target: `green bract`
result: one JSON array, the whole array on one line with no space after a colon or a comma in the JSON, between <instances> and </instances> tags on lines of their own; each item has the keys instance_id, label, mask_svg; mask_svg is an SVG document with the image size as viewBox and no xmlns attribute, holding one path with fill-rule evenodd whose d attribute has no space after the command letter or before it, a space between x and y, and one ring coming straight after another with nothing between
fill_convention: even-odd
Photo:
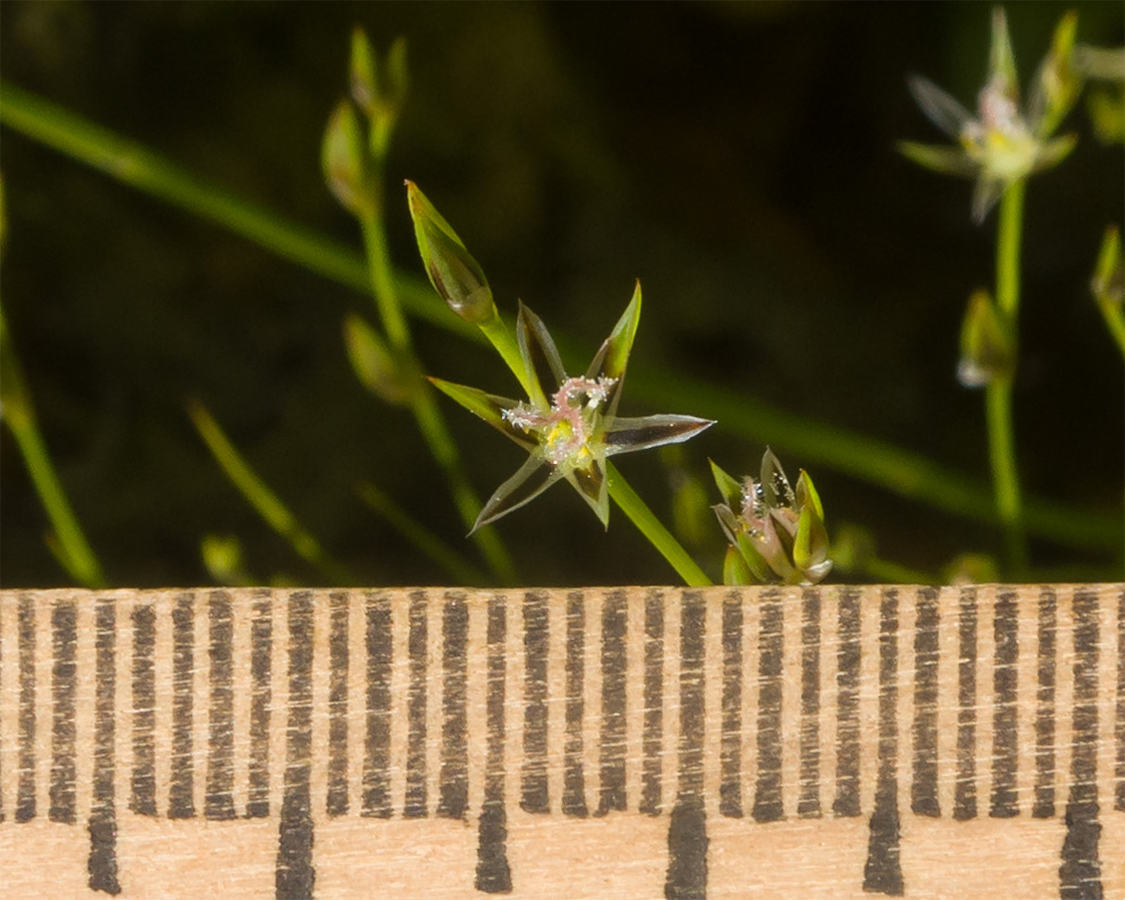
<instances>
[{"instance_id":1,"label":"green bract","mask_svg":"<svg viewBox=\"0 0 1125 900\"><path fill-rule=\"evenodd\" d=\"M1038 71L1026 114L1020 108L1016 68L1004 12L999 7L993 12L989 80L978 96L978 114L976 118L947 93L920 75L909 78L909 87L925 114L942 130L959 143L958 147L901 142L898 149L917 163L933 170L977 179L972 208L974 221L981 221L1010 184L1058 163L1074 148L1075 135L1049 139L1077 98L1082 82L1071 61L1077 20L1072 12L1064 16L1057 27L1051 49Z\"/></svg>"},{"instance_id":2,"label":"green bract","mask_svg":"<svg viewBox=\"0 0 1125 900\"><path fill-rule=\"evenodd\" d=\"M528 451L529 460L491 496L474 525L474 530L526 504L562 478L569 482L592 508L604 526L608 524L609 508L605 462L608 456L685 441L714 424L709 420L679 415L658 415L636 418L618 417L616 411L641 309L641 294L639 282L629 305L582 377L567 376L553 340L541 320L521 303L517 323L517 340L524 371L531 384L528 401L516 401L438 379L430 379L438 388ZM543 389L544 382L556 386L550 393Z\"/></svg>"},{"instance_id":3,"label":"green bract","mask_svg":"<svg viewBox=\"0 0 1125 900\"><path fill-rule=\"evenodd\" d=\"M731 584L782 582L788 584L813 584L822 580L833 566L828 554L828 541L821 502L810 477L802 469L794 493L775 455L767 448L763 457L759 479L747 477L740 483L712 462L712 471L718 488L725 502L713 507L730 544L724 564L724 583Z\"/></svg>"}]
</instances>

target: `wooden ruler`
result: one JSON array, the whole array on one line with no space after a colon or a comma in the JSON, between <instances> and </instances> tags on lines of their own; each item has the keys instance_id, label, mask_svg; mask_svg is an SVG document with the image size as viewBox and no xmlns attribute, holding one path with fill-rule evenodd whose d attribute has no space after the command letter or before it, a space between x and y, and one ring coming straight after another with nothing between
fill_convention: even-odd
<instances>
[{"instance_id":1,"label":"wooden ruler","mask_svg":"<svg viewBox=\"0 0 1125 900\"><path fill-rule=\"evenodd\" d=\"M1125 585L1038 586L516 590L228 590L0 592L0 896L40 900L116 894L139 898L467 898L496 893L521 898L911 897L1125 898Z\"/></svg>"}]
</instances>

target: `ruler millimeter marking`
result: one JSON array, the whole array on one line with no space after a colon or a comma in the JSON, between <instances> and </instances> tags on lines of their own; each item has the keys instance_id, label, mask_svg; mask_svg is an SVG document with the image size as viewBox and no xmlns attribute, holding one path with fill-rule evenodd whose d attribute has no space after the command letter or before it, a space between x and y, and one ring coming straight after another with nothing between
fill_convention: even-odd
<instances>
[{"instance_id":1,"label":"ruler millimeter marking","mask_svg":"<svg viewBox=\"0 0 1125 900\"><path fill-rule=\"evenodd\" d=\"M459 590L0 592L0 859L20 884L49 891L58 861L16 840L45 822L85 828L84 881L89 892L145 896L145 860L124 846L151 821L186 830L171 852L190 857L204 838L196 822L270 828L269 874L233 896L304 898L428 891L435 895L578 896L548 876L549 854L576 847L568 878L590 869L599 885L636 864L640 882L670 898L703 898L832 885L832 895L953 896L958 890L932 858L935 841L996 841L1022 821L1041 831L1022 862L1042 876L1027 896L1095 898L1125 894L1125 586L1040 587L745 589L611 589L468 592ZM810 847L837 833L859 850L786 877L770 856L794 833ZM468 865L418 862L442 820L474 827L456 834ZM346 868L359 854L392 873L414 865L420 879L348 886ZM1001 860L993 854L961 874L968 889ZM641 822L662 823L656 843L629 836L655 833ZM584 860L581 854L613 847L606 862ZM347 821L366 823L337 840L334 830ZM612 841L614 820L632 823Z\"/></svg>"}]
</instances>

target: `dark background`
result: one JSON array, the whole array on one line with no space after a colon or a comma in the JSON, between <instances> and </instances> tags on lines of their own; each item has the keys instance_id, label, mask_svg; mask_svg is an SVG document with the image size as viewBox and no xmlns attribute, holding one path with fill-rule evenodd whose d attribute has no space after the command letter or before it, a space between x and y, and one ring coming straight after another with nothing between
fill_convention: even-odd
<instances>
[{"instance_id":1,"label":"dark background","mask_svg":"<svg viewBox=\"0 0 1125 900\"><path fill-rule=\"evenodd\" d=\"M943 141L907 94L906 73L924 73L972 107L987 65L990 7L983 3L133 3L5 2L0 7L0 74L294 220L359 247L358 229L323 186L318 151L328 113L345 90L350 26L362 23L380 52L400 33L408 38L411 93L389 159L389 234L396 263L421 274L400 182L407 176L424 188L483 264L502 309L521 297L551 326L593 344L605 337L641 277L647 303L634 358L739 390L800 415L885 438L962 471L988 476L982 395L960 388L953 377L961 315L972 288L992 285L995 213L979 228L969 221L971 184L924 171L895 154L895 140ZM453 545L474 552L408 414L379 404L357 384L342 351L341 318L350 309L374 318L372 301L5 129L0 136L11 235L2 268L4 305L51 453L77 513L113 584L140 586L207 583L198 544L205 532L238 534L257 578L284 572L307 583L322 580L264 525L216 467L184 414L183 397L198 393L252 464L321 542L370 584L435 583L446 579L355 498L354 482L370 477ZM1029 183L1017 411L1020 464L1026 491L1102 512L1121 511L1125 409L1121 361L1088 294L1089 275L1105 225L1123 220L1123 149L1097 143L1081 107L1066 122L1081 138L1069 160ZM574 492L560 486L499 525L527 584L657 583L674 577L615 509L607 537ZM885 556L937 572L958 550L999 551L994 529L937 512L822 467L812 469L832 527L848 520L872 529ZM48 525L8 431L0 434L3 587L52 586L66 581L41 539ZM1125 37L1121 3L1026 3L1008 8L1022 82L1028 83L1063 11L1078 9L1080 41L1118 46ZM512 394L498 359L419 322L414 336L431 373ZM450 403L444 406L478 492L485 497L522 462L521 452ZM705 478L708 455L736 474L754 471L763 449L723 433L721 425L685 448L688 467ZM620 467L661 516L668 518L669 486L656 453L624 458ZM1086 565L1102 576L1121 578L1119 559L1034 544L1038 566ZM624 390L623 414L695 411L642 408ZM776 447L792 476L808 463Z\"/></svg>"}]
</instances>

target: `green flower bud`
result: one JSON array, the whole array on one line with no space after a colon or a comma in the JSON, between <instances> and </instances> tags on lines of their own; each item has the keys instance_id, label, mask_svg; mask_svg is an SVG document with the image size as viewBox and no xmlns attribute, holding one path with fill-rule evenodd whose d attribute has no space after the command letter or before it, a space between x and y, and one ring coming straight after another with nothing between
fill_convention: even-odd
<instances>
[{"instance_id":1,"label":"green flower bud","mask_svg":"<svg viewBox=\"0 0 1125 900\"><path fill-rule=\"evenodd\" d=\"M712 462L712 471L718 488L726 502L713 507L731 546L724 564L724 579L727 584L749 583L740 579L751 577L753 581L813 584L822 580L832 567L821 502L810 477L802 470L794 493L776 457L768 448L764 455L758 480L748 476L741 485ZM740 563L734 563L731 550L739 557Z\"/></svg>"},{"instance_id":2,"label":"green flower bud","mask_svg":"<svg viewBox=\"0 0 1125 900\"><path fill-rule=\"evenodd\" d=\"M943 572L944 583L953 585L966 584L994 583L998 581L1000 576L999 568L995 560L989 555L977 553L962 553L952 560Z\"/></svg>"},{"instance_id":3,"label":"green flower bud","mask_svg":"<svg viewBox=\"0 0 1125 900\"><path fill-rule=\"evenodd\" d=\"M322 169L328 185L334 195L345 208L358 215L370 208L372 202L370 181L367 176L367 153L358 117L352 104L346 100L341 100L330 117L322 145Z\"/></svg>"},{"instance_id":4,"label":"green flower bud","mask_svg":"<svg viewBox=\"0 0 1125 900\"><path fill-rule=\"evenodd\" d=\"M491 290L482 269L450 226L412 181L407 180L408 200L419 249L431 283L454 312L468 322L479 324L494 318L497 314Z\"/></svg>"},{"instance_id":5,"label":"green flower bud","mask_svg":"<svg viewBox=\"0 0 1125 900\"><path fill-rule=\"evenodd\" d=\"M241 546L237 536L223 536L208 533L201 541L201 554L203 562L210 576L219 584L231 586L246 586L252 584L252 580L247 574L243 563Z\"/></svg>"},{"instance_id":6,"label":"green flower bud","mask_svg":"<svg viewBox=\"0 0 1125 900\"><path fill-rule=\"evenodd\" d=\"M344 321L344 334L348 357L359 380L370 391L391 405L401 405L409 402L420 384L419 380L411 375L411 370L387 345L376 331L363 319L356 315L349 315Z\"/></svg>"},{"instance_id":7,"label":"green flower bud","mask_svg":"<svg viewBox=\"0 0 1125 900\"><path fill-rule=\"evenodd\" d=\"M961 332L961 356L957 370L958 379L966 387L984 387L998 378L1011 378L1014 366L1014 356L1012 343L1009 332L988 292L982 289L973 293L969 301Z\"/></svg>"},{"instance_id":8,"label":"green flower bud","mask_svg":"<svg viewBox=\"0 0 1125 900\"><path fill-rule=\"evenodd\" d=\"M375 53L367 36L361 27L355 26L352 35L350 69L351 95L355 102L364 113L371 117L378 93Z\"/></svg>"}]
</instances>

